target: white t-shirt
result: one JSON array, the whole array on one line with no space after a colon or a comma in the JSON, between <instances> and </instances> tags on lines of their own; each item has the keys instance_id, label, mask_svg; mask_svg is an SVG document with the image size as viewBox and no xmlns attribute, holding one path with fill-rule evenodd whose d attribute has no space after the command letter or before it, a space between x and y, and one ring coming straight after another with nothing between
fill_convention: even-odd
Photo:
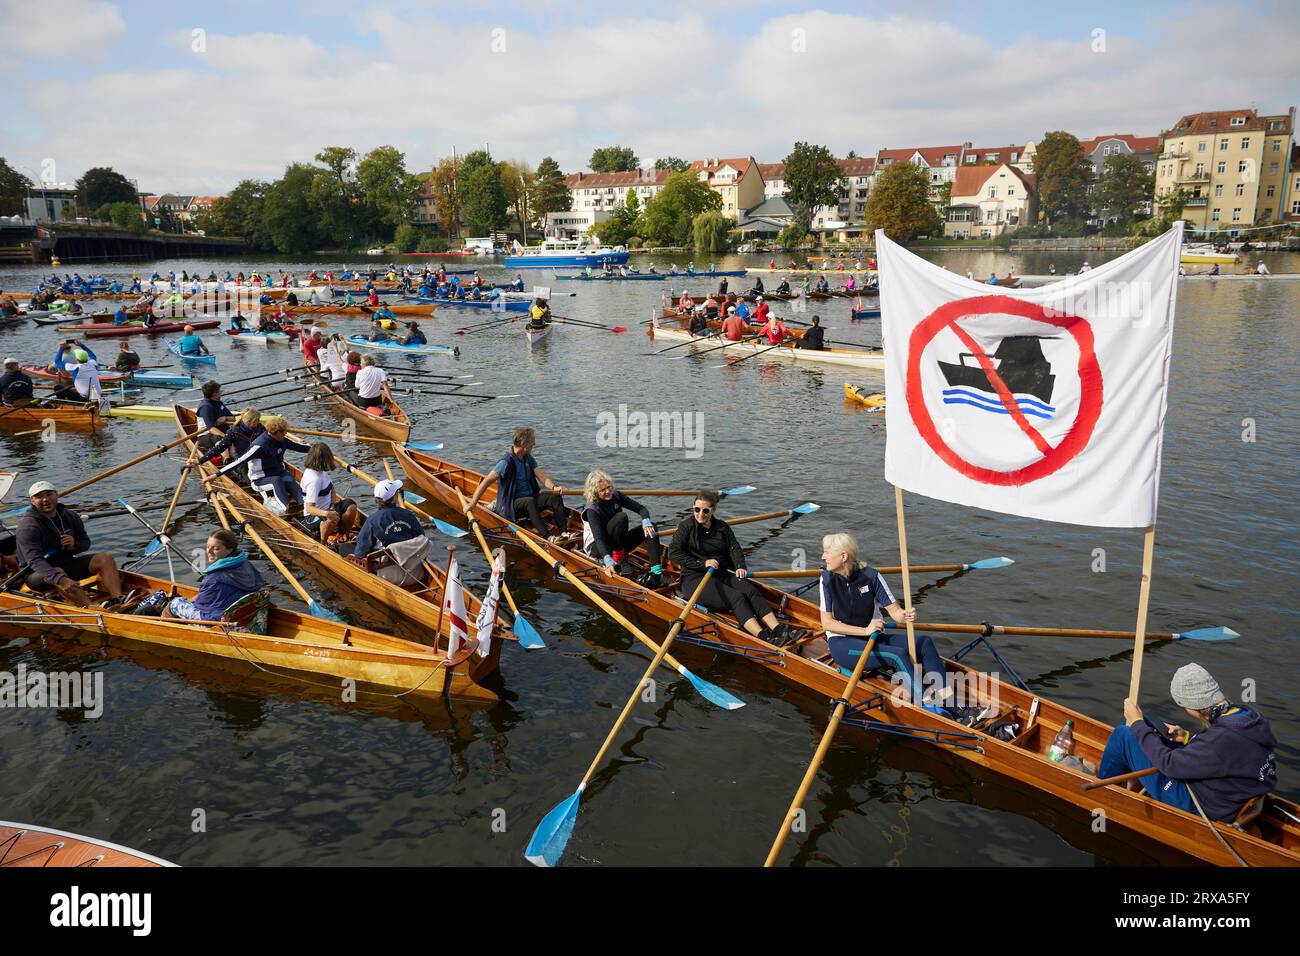
<instances>
[{"instance_id":1,"label":"white t-shirt","mask_svg":"<svg viewBox=\"0 0 1300 956\"><path fill-rule=\"evenodd\" d=\"M327 510L333 505L333 490L332 481L328 473L310 469L303 469L300 483L303 493L304 503L320 510Z\"/></svg>"},{"instance_id":2,"label":"white t-shirt","mask_svg":"<svg viewBox=\"0 0 1300 956\"><path fill-rule=\"evenodd\" d=\"M373 365L362 367L358 372L355 380L356 390L359 396L364 399L370 399L379 397L383 385L387 380L383 369Z\"/></svg>"}]
</instances>

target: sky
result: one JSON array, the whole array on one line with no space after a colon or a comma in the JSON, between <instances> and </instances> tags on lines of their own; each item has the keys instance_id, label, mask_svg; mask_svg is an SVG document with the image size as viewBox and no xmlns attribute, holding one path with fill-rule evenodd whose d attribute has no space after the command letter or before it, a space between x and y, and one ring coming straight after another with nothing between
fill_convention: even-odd
<instances>
[{"instance_id":1,"label":"sky","mask_svg":"<svg viewBox=\"0 0 1300 956\"><path fill-rule=\"evenodd\" d=\"M779 162L799 140L825 145L835 153L971 142L976 148L1026 143L1059 128L1083 138L1112 132L1155 135L1186 113L1249 107L1276 114L1300 103L1300 12L1293 0L1211 4L1097 0L1088 4L990 2L824 3L813 6L733 0L620 4L534 0L528 3L213 0L200 4L138 0L0 0L6 54L0 60L0 155L34 179L71 182L92 166L111 166L150 192L220 196L244 178L276 179L290 162L309 162L323 146L397 146L413 172L427 169L442 156L488 146L495 158L530 162L552 155L566 172L584 169L594 147L630 145L645 166L658 157L752 156L761 162Z\"/></svg>"}]
</instances>

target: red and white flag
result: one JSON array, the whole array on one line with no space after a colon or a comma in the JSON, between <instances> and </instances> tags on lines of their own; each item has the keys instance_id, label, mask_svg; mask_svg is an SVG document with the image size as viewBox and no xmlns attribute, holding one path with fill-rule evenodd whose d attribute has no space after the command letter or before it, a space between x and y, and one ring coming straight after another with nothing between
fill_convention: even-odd
<instances>
[{"instance_id":1,"label":"red and white flag","mask_svg":"<svg viewBox=\"0 0 1300 956\"><path fill-rule=\"evenodd\" d=\"M504 549L498 549L493 556L491 580L487 591L481 603L480 610L476 620L476 634L479 655L486 657L491 650L491 637L495 623L501 584L506 567Z\"/></svg>"},{"instance_id":2,"label":"red and white flag","mask_svg":"<svg viewBox=\"0 0 1300 956\"><path fill-rule=\"evenodd\" d=\"M877 232L888 402L885 478L895 486L937 499L1032 518L1106 527L1141 527L1155 523L1182 230L1179 222L1169 232L1111 262L1035 289L1011 289L978 283L919 258Z\"/></svg>"},{"instance_id":3,"label":"red and white flag","mask_svg":"<svg viewBox=\"0 0 1300 956\"><path fill-rule=\"evenodd\" d=\"M449 622L450 628L447 653L447 660L453 659L458 655L462 645L469 637L466 609L457 560L453 558L450 563L444 596L443 611Z\"/></svg>"}]
</instances>

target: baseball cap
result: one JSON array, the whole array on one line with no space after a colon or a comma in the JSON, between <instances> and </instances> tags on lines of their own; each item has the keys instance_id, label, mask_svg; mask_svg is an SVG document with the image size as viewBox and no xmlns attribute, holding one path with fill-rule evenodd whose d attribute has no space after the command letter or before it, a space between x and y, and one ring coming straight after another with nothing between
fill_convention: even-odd
<instances>
[{"instance_id":1,"label":"baseball cap","mask_svg":"<svg viewBox=\"0 0 1300 956\"><path fill-rule=\"evenodd\" d=\"M381 501L386 501L391 500L394 496L403 486L401 481L389 479L378 481L374 487L374 494L375 498Z\"/></svg>"},{"instance_id":2,"label":"baseball cap","mask_svg":"<svg viewBox=\"0 0 1300 956\"><path fill-rule=\"evenodd\" d=\"M47 481L39 481L29 486L28 497L30 498L42 493L53 491L57 491L57 488L51 483Z\"/></svg>"}]
</instances>

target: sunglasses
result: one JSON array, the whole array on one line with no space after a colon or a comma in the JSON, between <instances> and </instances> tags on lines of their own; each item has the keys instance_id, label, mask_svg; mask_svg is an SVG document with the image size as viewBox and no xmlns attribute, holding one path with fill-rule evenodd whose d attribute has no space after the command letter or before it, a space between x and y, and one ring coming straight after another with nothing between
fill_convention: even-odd
<instances>
[{"instance_id":1,"label":"sunglasses","mask_svg":"<svg viewBox=\"0 0 1300 956\"><path fill-rule=\"evenodd\" d=\"M711 513L713 509L710 507L701 508L696 506L693 510L696 514L706 514Z\"/></svg>"}]
</instances>

